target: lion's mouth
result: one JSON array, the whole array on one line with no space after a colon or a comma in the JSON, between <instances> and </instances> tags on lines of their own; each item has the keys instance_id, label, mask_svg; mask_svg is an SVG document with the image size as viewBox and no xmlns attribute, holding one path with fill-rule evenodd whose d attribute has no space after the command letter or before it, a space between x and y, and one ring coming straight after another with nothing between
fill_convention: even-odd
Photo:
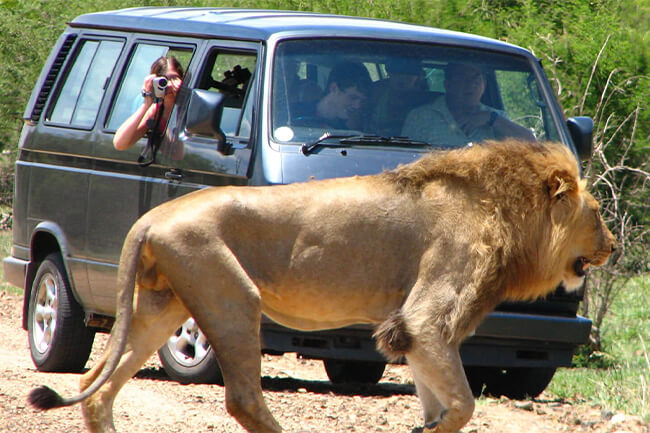
<instances>
[{"instance_id":1,"label":"lion's mouth","mask_svg":"<svg viewBox=\"0 0 650 433\"><path fill-rule=\"evenodd\" d=\"M573 268L575 273L578 277L582 277L586 275L586 271L589 266L590 262L584 257L579 257L574 263L574 264Z\"/></svg>"}]
</instances>

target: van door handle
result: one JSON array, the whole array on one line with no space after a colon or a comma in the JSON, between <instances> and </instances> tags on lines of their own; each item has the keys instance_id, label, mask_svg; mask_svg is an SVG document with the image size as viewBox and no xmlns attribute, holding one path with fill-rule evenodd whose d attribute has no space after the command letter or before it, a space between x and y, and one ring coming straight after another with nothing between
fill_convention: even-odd
<instances>
[{"instance_id":1,"label":"van door handle","mask_svg":"<svg viewBox=\"0 0 650 433\"><path fill-rule=\"evenodd\" d=\"M181 170L177 169L172 169L172 170L165 172L164 177L169 180L176 181L181 181L183 178L183 174Z\"/></svg>"}]
</instances>

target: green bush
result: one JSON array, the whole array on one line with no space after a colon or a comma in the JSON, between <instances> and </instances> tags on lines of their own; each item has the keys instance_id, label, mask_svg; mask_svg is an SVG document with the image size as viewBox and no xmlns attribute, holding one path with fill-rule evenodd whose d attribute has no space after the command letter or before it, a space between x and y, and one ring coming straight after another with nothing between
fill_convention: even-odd
<instances>
[{"instance_id":1,"label":"green bush","mask_svg":"<svg viewBox=\"0 0 650 433\"><path fill-rule=\"evenodd\" d=\"M536 0L496 0L488 2L477 0L299 0L182 1L141 1L140 6L230 6L309 10L396 20L480 34L512 42L530 49L543 60L560 100L570 115L583 114L594 115L609 74L614 70L618 78L633 81L631 91L612 97L610 108L613 115L625 117L636 106L645 107L650 99L648 76L649 45L647 23L650 17L648 0L621 2L613 0L574 0L570 1ZM133 3L122 0L101 0L89 3L81 0L3 0L0 4L0 38L3 48L0 56L5 66L0 72L3 103L0 107L0 149L14 149L18 138L23 110L35 81L52 45L69 20L82 13L128 7ZM650 133L650 113L642 109L639 120L640 147L647 146ZM606 39L608 44L600 59L594 75L589 74Z\"/></svg>"}]
</instances>

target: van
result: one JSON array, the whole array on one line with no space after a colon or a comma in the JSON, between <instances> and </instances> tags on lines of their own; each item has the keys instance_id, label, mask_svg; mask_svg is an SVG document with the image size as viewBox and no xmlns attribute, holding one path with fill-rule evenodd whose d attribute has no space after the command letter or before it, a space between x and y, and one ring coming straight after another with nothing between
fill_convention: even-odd
<instances>
[{"instance_id":1,"label":"van","mask_svg":"<svg viewBox=\"0 0 650 433\"><path fill-rule=\"evenodd\" d=\"M475 139L439 139L443 127L426 121L406 126L418 109L444 106L451 65L469 65L480 72L482 108L519 125L538 140L560 141L582 160L590 156L593 122L585 117L565 119L538 58L520 47L478 36L389 21L288 11L192 8L135 8L82 15L71 21L54 46L35 85L25 111L16 169L12 252L3 262L7 281L24 289L23 328L27 330L32 359L38 370L81 372L88 359L96 332L110 331L116 308L116 275L121 247L127 231L139 216L154 206L200 188L227 185L271 185L345 176L374 174L415 160L433 148L473 145ZM518 398L538 395L549 383L557 367L570 365L575 347L587 341L592 322L576 314L580 297L559 287L551 297L532 303L502 303L461 347L461 354L473 391ZM276 354L294 352L305 358L322 359L331 382L378 382L387 362L376 350L369 327L362 325L320 332L297 332L265 320L261 329L264 352ZM186 71L159 148L144 137L128 150L117 151L112 140L120 124L142 104L142 83L156 57L174 55ZM182 382L219 382L220 372L208 342L191 318L158 350L163 367L171 377ZM331 88L330 71L344 61L361 67L368 81L357 110L335 126L312 121L299 107L315 106Z\"/></svg>"}]
</instances>

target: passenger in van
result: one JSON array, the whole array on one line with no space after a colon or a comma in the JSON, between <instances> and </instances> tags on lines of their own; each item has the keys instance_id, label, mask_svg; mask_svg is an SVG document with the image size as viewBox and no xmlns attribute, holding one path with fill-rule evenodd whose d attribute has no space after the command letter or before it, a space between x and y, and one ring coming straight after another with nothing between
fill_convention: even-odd
<instances>
[{"instance_id":1,"label":"passenger in van","mask_svg":"<svg viewBox=\"0 0 650 433\"><path fill-rule=\"evenodd\" d=\"M451 146L462 146L472 142L478 142L488 139L502 139L508 137L536 141L531 131L509 120L504 112L482 104L481 101L486 85L484 77L480 69L473 65L461 63L451 63L446 66L444 84L446 93L433 102L413 109L406 117L401 134L410 138L427 142L434 145Z\"/></svg>"},{"instance_id":2,"label":"passenger in van","mask_svg":"<svg viewBox=\"0 0 650 433\"><path fill-rule=\"evenodd\" d=\"M369 130L378 135L390 137L399 136L407 114L413 108L427 102L427 95L422 65L419 60L406 58L392 58L384 64L388 77L373 83L372 93L370 99Z\"/></svg>"},{"instance_id":3,"label":"passenger in van","mask_svg":"<svg viewBox=\"0 0 650 433\"><path fill-rule=\"evenodd\" d=\"M294 115L293 124L302 126L319 127L325 129L331 128L336 129L360 129L362 122L363 108L369 93L371 82L368 71L363 65L350 62L343 62L334 66L329 74L325 94L315 102L296 104L293 109Z\"/></svg>"},{"instance_id":4,"label":"passenger in van","mask_svg":"<svg viewBox=\"0 0 650 433\"><path fill-rule=\"evenodd\" d=\"M144 80L142 91L144 99L142 105L128 118L122 124L116 132L113 141L114 147L118 150L125 150L131 147L151 129L150 122L155 120L159 108L164 109L158 128L160 132L164 131L176 98L179 89L182 83L183 67L174 56L162 56L155 60L151 66L150 73ZM161 76L167 78L168 82L162 104L155 104L152 83L154 78Z\"/></svg>"}]
</instances>

